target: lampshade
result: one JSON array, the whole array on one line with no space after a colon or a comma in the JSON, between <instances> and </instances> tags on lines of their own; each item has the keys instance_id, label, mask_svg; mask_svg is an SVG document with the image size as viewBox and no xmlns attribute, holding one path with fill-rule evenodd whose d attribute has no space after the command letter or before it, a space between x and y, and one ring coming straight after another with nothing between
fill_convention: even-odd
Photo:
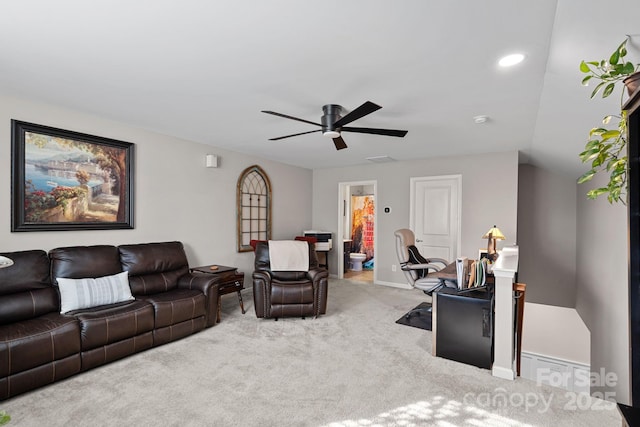
<instances>
[{"instance_id":1,"label":"lampshade","mask_svg":"<svg viewBox=\"0 0 640 427\"><path fill-rule=\"evenodd\" d=\"M502 232L494 225L489 231L482 236L482 238L490 238L490 237L497 240L504 240L506 239Z\"/></svg>"},{"instance_id":2,"label":"lampshade","mask_svg":"<svg viewBox=\"0 0 640 427\"><path fill-rule=\"evenodd\" d=\"M8 267L14 264L13 260L12 260L9 258L2 256L0 256L0 268L3 268Z\"/></svg>"}]
</instances>

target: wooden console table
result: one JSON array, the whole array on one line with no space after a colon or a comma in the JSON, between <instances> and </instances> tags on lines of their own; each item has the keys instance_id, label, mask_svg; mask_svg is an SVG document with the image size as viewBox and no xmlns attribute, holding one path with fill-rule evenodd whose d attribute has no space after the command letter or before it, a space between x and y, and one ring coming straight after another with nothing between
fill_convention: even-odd
<instances>
[{"instance_id":1,"label":"wooden console table","mask_svg":"<svg viewBox=\"0 0 640 427\"><path fill-rule=\"evenodd\" d=\"M241 292L244 287L244 273L238 272L236 267L232 267L217 265L209 265L191 268L191 272L196 272L208 274L213 274L219 276L221 280L219 284L217 317L216 322L220 322L221 316L221 296L233 292L237 292L238 299L242 314L245 314Z\"/></svg>"}]
</instances>

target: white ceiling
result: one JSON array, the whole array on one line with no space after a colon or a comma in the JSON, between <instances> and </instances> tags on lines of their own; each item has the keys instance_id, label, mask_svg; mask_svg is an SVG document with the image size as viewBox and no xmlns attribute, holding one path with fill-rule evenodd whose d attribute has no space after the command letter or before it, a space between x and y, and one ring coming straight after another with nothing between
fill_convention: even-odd
<instances>
[{"instance_id":1,"label":"white ceiling","mask_svg":"<svg viewBox=\"0 0 640 427\"><path fill-rule=\"evenodd\" d=\"M589 131L619 100L589 100L590 90L580 86L579 61L606 58L628 34L640 34L640 2L633 0L569 0L442 0L326 0L319 2L292 0L156 0L150 1L22 0L3 3L0 18L0 94L37 100L82 111L181 138L309 168L345 166L367 163L365 157L386 155L399 160L513 150L522 151L524 160L542 167L578 176L586 169L577 158ZM259 110L271 110L317 122L326 103L342 104L348 112L369 99L384 108L349 125L409 130L405 138L343 133L349 148L338 152L319 132L274 142L269 138L316 129L311 125L264 114ZM527 55L522 65L500 70L496 62L502 55L518 51ZM634 36L629 51L636 63L639 57L640 36ZM472 119L479 114L491 117L487 123L478 126Z\"/></svg>"}]
</instances>

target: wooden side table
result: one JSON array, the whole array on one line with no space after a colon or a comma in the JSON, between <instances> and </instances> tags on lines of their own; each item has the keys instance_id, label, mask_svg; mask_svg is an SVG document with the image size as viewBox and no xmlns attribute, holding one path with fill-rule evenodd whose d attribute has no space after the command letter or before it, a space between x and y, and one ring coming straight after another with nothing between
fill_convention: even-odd
<instances>
[{"instance_id":1,"label":"wooden side table","mask_svg":"<svg viewBox=\"0 0 640 427\"><path fill-rule=\"evenodd\" d=\"M220 302L221 296L233 292L237 292L238 299L242 314L246 313L243 304L241 292L244 287L244 273L238 272L236 267L232 267L217 265L208 265L189 269L194 272L217 275L220 279L218 295L218 306L216 323L219 323L221 318L221 306Z\"/></svg>"}]
</instances>

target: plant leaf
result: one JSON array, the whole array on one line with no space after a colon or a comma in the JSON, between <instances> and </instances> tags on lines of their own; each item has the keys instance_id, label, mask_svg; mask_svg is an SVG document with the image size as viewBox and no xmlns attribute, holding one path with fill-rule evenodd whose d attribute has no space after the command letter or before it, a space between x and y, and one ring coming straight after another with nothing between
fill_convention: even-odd
<instances>
[{"instance_id":1,"label":"plant leaf","mask_svg":"<svg viewBox=\"0 0 640 427\"><path fill-rule=\"evenodd\" d=\"M594 148L601 142L598 140L591 140L586 143L588 144L585 144L585 150L589 150Z\"/></svg>"},{"instance_id":2,"label":"plant leaf","mask_svg":"<svg viewBox=\"0 0 640 427\"><path fill-rule=\"evenodd\" d=\"M610 56L609 61L610 64L615 65L618 63L620 56L620 47Z\"/></svg>"},{"instance_id":3,"label":"plant leaf","mask_svg":"<svg viewBox=\"0 0 640 427\"><path fill-rule=\"evenodd\" d=\"M618 130L608 130L600 135L603 140L608 139L615 138L619 136L620 135L620 131Z\"/></svg>"},{"instance_id":4,"label":"plant leaf","mask_svg":"<svg viewBox=\"0 0 640 427\"><path fill-rule=\"evenodd\" d=\"M620 57L624 57L627 55L626 44L628 39L625 39L620 45L617 50L619 53Z\"/></svg>"},{"instance_id":5,"label":"plant leaf","mask_svg":"<svg viewBox=\"0 0 640 427\"><path fill-rule=\"evenodd\" d=\"M602 97L605 98L609 96L613 91L613 90L615 87L615 83L609 83L605 88L603 92Z\"/></svg>"},{"instance_id":6,"label":"plant leaf","mask_svg":"<svg viewBox=\"0 0 640 427\"><path fill-rule=\"evenodd\" d=\"M592 159L596 156L597 156L600 151L598 148L592 148L594 149L584 151L578 155L583 163L584 163Z\"/></svg>"},{"instance_id":7,"label":"plant leaf","mask_svg":"<svg viewBox=\"0 0 640 427\"><path fill-rule=\"evenodd\" d=\"M621 74L628 75L629 75L635 72L635 68L633 64L634 63L628 62L626 63L625 63L621 70Z\"/></svg>"},{"instance_id":8,"label":"plant leaf","mask_svg":"<svg viewBox=\"0 0 640 427\"><path fill-rule=\"evenodd\" d=\"M591 71L589 67L585 61L582 61L580 64L580 71L584 73L588 73Z\"/></svg>"},{"instance_id":9,"label":"plant leaf","mask_svg":"<svg viewBox=\"0 0 640 427\"><path fill-rule=\"evenodd\" d=\"M592 169L585 173L583 175L578 178L577 183L580 184L590 181L595 175L596 173L596 171Z\"/></svg>"},{"instance_id":10,"label":"plant leaf","mask_svg":"<svg viewBox=\"0 0 640 427\"><path fill-rule=\"evenodd\" d=\"M601 188L594 189L587 192L587 197L590 199L595 199L599 196L608 192L608 189L605 187L599 187Z\"/></svg>"},{"instance_id":11,"label":"plant leaf","mask_svg":"<svg viewBox=\"0 0 640 427\"><path fill-rule=\"evenodd\" d=\"M592 128L590 132L590 136L596 135L599 136L605 132L609 131L607 130L609 129L601 128Z\"/></svg>"},{"instance_id":12,"label":"plant leaf","mask_svg":"<svg viewBox=\"0 0 640 427\"><path fill-rule=\"evenodd\" d=\"M591 75L586 76L582 81L581 84L584 86L588 86L589 79L590 80L593 76Z\"/></svg>"},{"instance_id":13,"label":"plant leaf","mask_svg":"<svg viewBox=\"0 0 640 427\"><path fill-rule=\"evenodd\" d=\"M604 82L599 83L594 89L590 97L592 98L596 97L595 96L598 92L602 86L606 84L606 82L602 81Z\"/></svg>"}]
</instances>

